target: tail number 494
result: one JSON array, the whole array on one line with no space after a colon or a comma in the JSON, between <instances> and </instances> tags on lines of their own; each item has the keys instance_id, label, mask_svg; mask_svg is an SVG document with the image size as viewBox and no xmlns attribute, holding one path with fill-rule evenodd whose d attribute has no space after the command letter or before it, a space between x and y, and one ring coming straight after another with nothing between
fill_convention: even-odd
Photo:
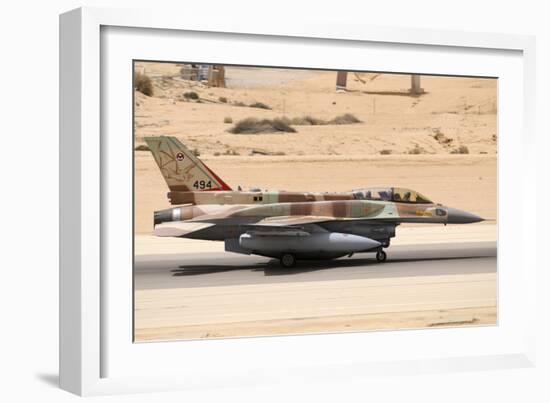
<instances>
[{"instance_id":1,"label":"tail number 494","mask_svg":"<svg viewBox=\"0 0 550 403\"><path fill-rule=\"evenodd\" d=\"M211 180L206 181L204 180L198 180L194 182L193 187L196 189L204 190L205 189L210 189L212 188L212 184Z\"/></svg>"}]
</instances>

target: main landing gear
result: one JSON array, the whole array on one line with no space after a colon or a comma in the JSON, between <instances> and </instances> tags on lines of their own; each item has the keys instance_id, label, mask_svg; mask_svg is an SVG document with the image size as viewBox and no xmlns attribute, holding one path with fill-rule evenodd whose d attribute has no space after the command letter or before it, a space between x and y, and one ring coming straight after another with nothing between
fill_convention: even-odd
<instances>
[{"instance_id":1,"label":"main landing gear","mask_svg":"<svg viewBox=\"0 0 550 403\"><path fill-rule=\"evenodd\" d=\"M295 266L296 264L296 259L294 255L289 253L286 253L281 256L280 261L281 266L285 267L286 268L291 268Z\"/></svg>"}]
</instances>

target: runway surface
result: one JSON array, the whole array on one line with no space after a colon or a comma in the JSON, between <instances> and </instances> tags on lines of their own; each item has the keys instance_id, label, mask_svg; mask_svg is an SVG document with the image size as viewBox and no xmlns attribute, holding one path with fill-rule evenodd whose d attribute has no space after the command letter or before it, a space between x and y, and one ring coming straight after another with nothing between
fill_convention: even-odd
<instances>
[{"instance_id":1,"label":"runway surface","mask_svg":"<svg viewBox=\"0 0 550 403\"><path fill-rule=\"evenodd\" d=\"M195 287L289 282L398 277L483 273L494 273L496 269L496 242L480 242L474 243L394 246L387 249L388 260L382 264L376 261L373 254L358 254L350 258L343 258L327 261L299 261L295 268L283 269L276 260L252 255L248 256L224 252L136 256L135 272L136 278L136 289Z\"/></svg>"},{"instance_id":2,"label":"runway surface","mask_svg":"<svg viewBox=\"0 0 550 403\"><path fill-rule=\"evenodd\" d=\"M363 254L331 261L302 261L293 269L281 269L277 260L222 252L135 256L135 337L136 341L331 331L421 327L442 325L487 324L496 322L497 267L495 241L470 243L393 246L388 249L388 262L377 263L373 254Z\"/></svg>"}]
</instances>

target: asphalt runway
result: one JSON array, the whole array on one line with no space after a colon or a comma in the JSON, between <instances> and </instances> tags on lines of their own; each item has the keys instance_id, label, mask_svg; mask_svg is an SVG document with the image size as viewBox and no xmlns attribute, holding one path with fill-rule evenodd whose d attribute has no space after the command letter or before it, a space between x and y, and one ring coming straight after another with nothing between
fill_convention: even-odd
<instances>
[{"instance_id":1,"label":"asphalt runway","mask_svg":"<svg viewBox=\"0 0 550 403\"><path fill-rule=\"evenodd\" d=\"M388 250L388 260L382 264L375 261L374 254L362 254L330 261L302 261L293 269L281 268L277 260L222 252L210 252L136 256L135 263L135 341L284 334L384 329L418 328L445 325L496 324L497 286L496 242L490 242L391 246Z\"/></svg>"},{"instance_id":2,"label":"asphalt runway","mask_svg":"<svg viewBox=\"0 0 550 403\"><path fill-rule=\"evenodd\" d=\"M373 254L357 254L350 258L346 257L327 261L299 261L296 267L289 269L280 267L278 260L260 257L221 252L205 253L188 253L164 255L149 255L137 256L135 262L135 285L137 289L179 288L271 283L309 281L318 281L380 278L484 273L496 273L496 242L477 242L473 243L392 246L387 249L388 259L383 263L378 263Z\"/></svg>"}]
</instances>

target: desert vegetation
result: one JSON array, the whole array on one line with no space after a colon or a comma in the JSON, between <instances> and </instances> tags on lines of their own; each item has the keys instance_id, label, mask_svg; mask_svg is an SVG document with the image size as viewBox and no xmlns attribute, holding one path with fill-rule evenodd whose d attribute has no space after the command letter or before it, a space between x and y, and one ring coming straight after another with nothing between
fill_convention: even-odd
<instances>
[{"instance_id":1,"label":"desert vegetation","mask_svg":"<svg viewBox=\"0 0 550 403\"><path fill-rule=\"evenodd\" d=\"M456 148L451 151L451 154L469 154L469 150L467 146L463 145L460 145L460 146Z\"/></svg>"},{"instance_id":2,"label":"desert vegetation","mask_svg":"<svg viewBox=\"0 0 550 403\"><path fill-rule=\"evenodd\" d=\"M153 96L154 93L153 86L151 79L146 75L139 72L134 73L134 86L136 90L147 96Z\"/></svg>"},{"instance_id":3,"label":"desert vegetation","mask_svg":"<svg viewBox=\"0 0 550 403\"><path fill-rule=\"evenodd\" d=\"M135 147L135 151L150 151L150 148L145 144L141 144Z\"/></svg>"},{"instance_id":4,"label":"desert vegetation","mask_svg":"<svg viewBox=\"0 0 550 403\"><path fill-rule=\"evenodd\" d=\"M272 119L266 119L246 118L236 123L229 131L231 134L250 134L273 133L296 133L295 129L282 119L278 118Z\"/></svg>"},{"instance_id":5,"label":"desert vegetation","mask_svg":"<svg viewBox=\"0 0 550 403\"><path fill-rule=\"evenodd\" d=\"M183 94L184 99L189 100L199 100L200 98L200 97L197 92L193 91L188 91Z\"/></svg>"},{"instance_id":6,"label":"desert vegetation","mask_svg":"<svg viewBox=\"0 0 550 403\"><path fill-rule=\"evenodd\" d=\"M453 139L446 136L444 133L439 130L441 129L435 129L434 131L433 138L440 144L444 146L449 146L453 141Z\"/></svg>"},{"instance_id":7,"label":"desert vegetation","mask_svg":"<svg viewBox=\"0 0 550 403\"><path fill-rule=\"evenodd\" d=\"M348 113L339 115L332 119L328 120L322 119L307 115L300 117L295 117L291 119L287 118L283 118L288 124L300 126L301 125L305 126L308 125L314 126L319 125L340 125L360 123L362 122L355 115Z\"/></svg>"},{"instance_id":8,"label":"desert vegetation","mask_svg":"<svg viewBox=\"0 0 550 403\"><path fill-rule=\"evenodd\" d=\"M426 154L427 152L424 148L417 144L415 144L414 148L408 150L408 154L415 155L422 154Z\"/></svg>"},{"instance_id":9,"label":"desert vegetation","mask_svg":"<svg viewBox=\"0 0 550 403\"><path fill-rule=\"evenodd\" d=\"M248 105L249 107L263 109L270 110L273 109L269 106L261 102L255 102Z\"/></svg>"}]
</instances>

